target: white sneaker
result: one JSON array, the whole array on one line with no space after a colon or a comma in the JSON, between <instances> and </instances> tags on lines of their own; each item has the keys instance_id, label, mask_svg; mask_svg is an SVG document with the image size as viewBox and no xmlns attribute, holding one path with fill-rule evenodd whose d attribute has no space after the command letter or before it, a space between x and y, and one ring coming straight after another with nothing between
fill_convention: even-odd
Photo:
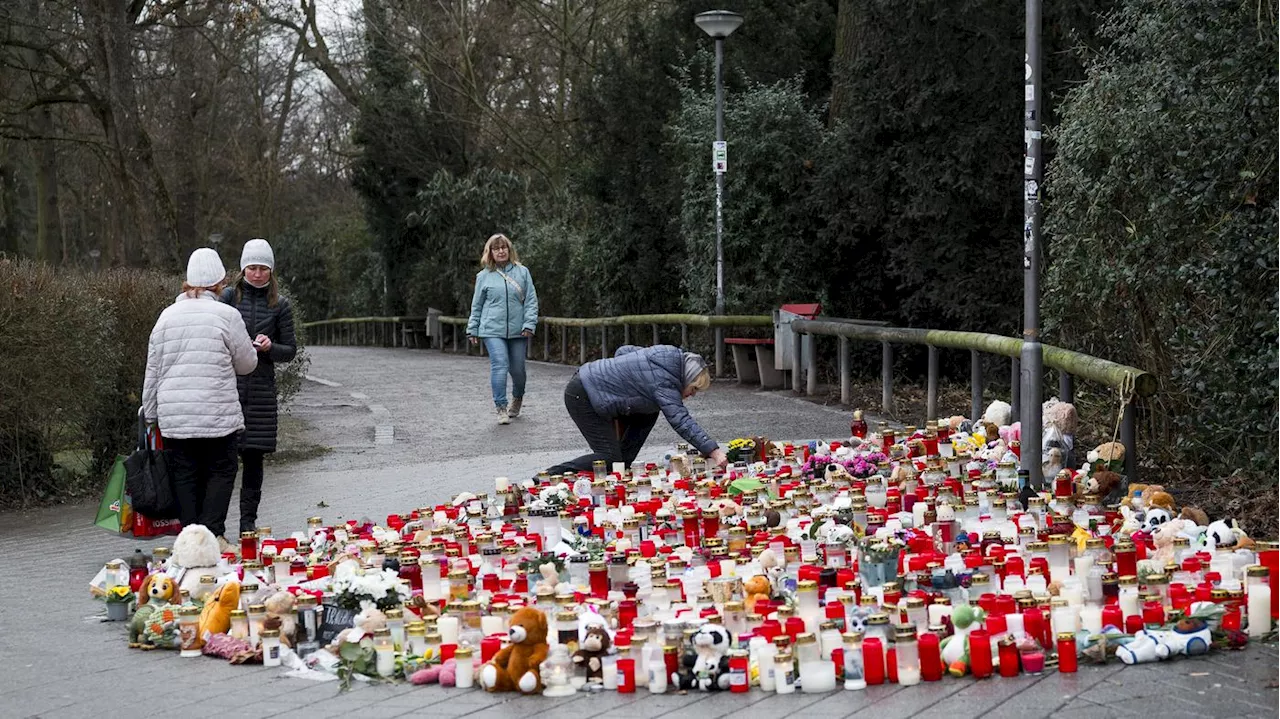
<instances>
[{"instance_id":1,"label":"white sneaker","mask_svg":"<svg viewBox=\"0 0 1280 719\"><path fill-rule=\"evenodd\" d=\"M511 418L517 418L520 413L522 405L522 398L513 398L508 409L508 416Z\"/></svg>"},{"instance_id":2,"label":"white sneaker","mask_svg":"<svg viewBox=\"0 0 1280 719\"><path fill-rule=\"evenodd\" d=\"M510 417L508 413L508 409L505 407L498 407L497 412L498 424L502 425L506 425L510 424Z\"/></svg>"}]
</instances>

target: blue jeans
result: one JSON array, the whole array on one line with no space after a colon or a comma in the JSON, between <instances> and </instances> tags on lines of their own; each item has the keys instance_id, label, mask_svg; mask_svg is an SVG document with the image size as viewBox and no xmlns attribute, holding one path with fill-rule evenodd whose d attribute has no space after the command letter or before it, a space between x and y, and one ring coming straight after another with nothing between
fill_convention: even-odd
<instances>
[{"instance_id":1,"label":"blue jeans","mask_svg":"<svg viewBox=\"0 0 1280 719\"><path fill-rule=\"evenodd\" d=\"M490 358L490 377L493 399L496 407L506 407L508 403L507 396L507 376L509 373L512 381L512 397L518 399L522 398L525 391L526 371L527 337L508 338L486 337L482 339Z\"/></svg>"}]
</instances>

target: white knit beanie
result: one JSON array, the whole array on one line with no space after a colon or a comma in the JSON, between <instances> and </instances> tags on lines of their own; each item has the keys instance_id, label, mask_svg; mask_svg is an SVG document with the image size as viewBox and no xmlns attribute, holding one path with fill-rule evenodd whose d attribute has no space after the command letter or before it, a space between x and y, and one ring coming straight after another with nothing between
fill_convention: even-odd
<instances>
[{"instance_id":1,"label":"white knit beanie","mask_svg":"<svg viewBox=\"0 0 1280 719\"><path fill-rule=\"evenodd\" d=\"M251 265L263 265L274 271L274 255L270 244L264 239L255 238L250 240L244 245L240 262L240 269L242 270Z\"/></svg>"},{"instance_id":2,"label":"white knit beanie","mask_svg":"<svg viewBox=\"0 0 1280 719\"><path fill-rule=\"evenodd\" d=\"M199 248L190 255L187 267L186 282L189 286L199 288L212 287L225 280L226 276L226 270L217 252L210 248Z\"/></svg>"}]
</instances>

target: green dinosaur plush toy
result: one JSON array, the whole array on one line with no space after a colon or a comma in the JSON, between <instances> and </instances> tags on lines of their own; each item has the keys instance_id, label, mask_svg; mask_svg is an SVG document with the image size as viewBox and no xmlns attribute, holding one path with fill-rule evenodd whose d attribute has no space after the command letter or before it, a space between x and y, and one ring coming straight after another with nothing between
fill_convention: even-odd
<instances>
[{"instance_id":1,"label":"green dinosaur plush toy","mask_svg":"<svg viewBox=\"0 0 1280 719\"><path fill-rule=\"evenodd\" d=\"M969 635L986 618L983 610L967 605L961 605L954 609L951 616L952 623L956 633L941 644L941 657L949 673L955 676L963 676L970 670L971 664L969 652Z\"/></svg>"}]
</instances>

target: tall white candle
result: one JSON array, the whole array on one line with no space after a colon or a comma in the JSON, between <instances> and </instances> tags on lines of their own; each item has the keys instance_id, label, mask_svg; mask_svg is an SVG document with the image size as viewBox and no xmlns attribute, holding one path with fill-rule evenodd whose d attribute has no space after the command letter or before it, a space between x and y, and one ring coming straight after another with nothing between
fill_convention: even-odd
<instances>
[{"instance_id":1,"label":"tall white candle","mask_svg":"<svg viewBox=\"0 0 1280 719\"><path fill-rule=\"evenodd\" d=\"M1102 629L1102 615L1100 606L1092 604L1088 604L1080 608L1080 624L1082 629L1092 634L1101 633Z\"/></svg>"},{"instance_id":2,"label":"tall white candle","mask_svg":"<svg viewBox=\"0 0 1280 719\"><path fill-rule=\"evenodd\" d=\"M1260 637L1268 633L1271 628L1271 602L1272 592L1264 577L1263 583L1255 584L1248 587L1247 603L1248 633L1250 637Z\"/></svg>"},{"instance_id":3,"label":"tall white candle","mask_svg":"<svg viewBox=\"0 0 1280 719\"><path fill-rule=\"evenodd\" d=\"M504 634L506 630L502 616L494 615L481 616L481 629L484 636L490 636L496 634Z\"/></svg>"},{"instance_id":4,"label":"tall white candle","mask_svg":"<svg viewBox=\"0 0 1280 719\"><path fill-rule=\"evenodd\" d=\"M931 625L943 623L943 618L951 616L952 608L950 605L932 604L928 606L928 620Z\"/></svg>"},{"instance_id":5,"label":"tall white candle","mask_svg":"<svg viewBox=\"0 0 1280 719\"><path fill-rule=\"evenodd\" d=\"M456 645L458 642L460 627L460 623L458 617L448 616L441 616L437 622L437 628L441 638L441 644L444 645L452 644Z\"/></svg>"},{"instance_id":6,"label":"tall white candle","mask_svg":"<svg viewBox=\"0 0 1280 719\"><path fill-rule=\"evenodd\" d=\"M507 490L510 486L509 478L505 477L495 477L495 488L497 492L502 492Z\"/></svg>"}]
</instances>

